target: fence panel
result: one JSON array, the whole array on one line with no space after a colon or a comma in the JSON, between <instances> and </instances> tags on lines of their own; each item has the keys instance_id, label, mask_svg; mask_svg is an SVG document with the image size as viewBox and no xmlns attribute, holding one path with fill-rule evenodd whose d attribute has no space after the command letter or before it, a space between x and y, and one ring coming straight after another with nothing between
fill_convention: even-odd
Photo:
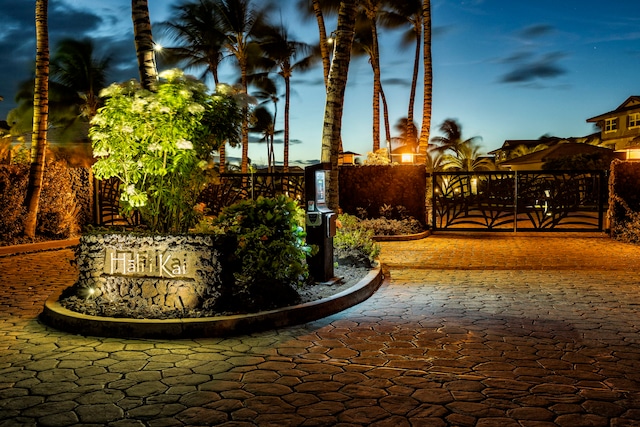
<instances>
[{"instance_id":1,"label":"fence panel","mask_svg":"<svg viewBox=\"0 0 640 427\"><path fill-rule=\"evenodd\" d=\"M602 231L604 212L606 208L607 178L605 171L532 171L522 172L500 171L496 172L437 172L433 174L433 197L432 220L434 230L499 231Z\"/></svg>"}]
</instances>

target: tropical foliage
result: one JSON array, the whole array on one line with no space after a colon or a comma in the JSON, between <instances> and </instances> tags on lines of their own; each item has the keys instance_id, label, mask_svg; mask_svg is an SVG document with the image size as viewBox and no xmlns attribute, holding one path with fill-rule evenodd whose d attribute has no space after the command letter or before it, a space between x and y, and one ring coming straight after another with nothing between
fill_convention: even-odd
<instances>
[{"instance_id":1,"label":"tropical foliage","mask_svg":"<svg viewBox=\"0 0 640 427\"><path fill-rule=\"evenodd\" d=\"M197 198L212 170L212 153L223 140L236 140L240 118L240 114L233 98L223 94L208 95L203 84L187 78L179 70L171 70L162 74L163 79L157 87L157 92L147 91L134 81L111 85L100 94L106 98L105 105L93 119L90 133L95 156L98 160L93 167L95 175L99 180L117 176L121 183L121 204L125 214L137 209L150 230L156 232L185 232L196 222L198 214L194 209Z\"/></svg>"},{"instance_id":2,"label":"tropical foliage","mask_svg":"<svg viewBox=\"0 0 640 427\"><path fill-rule=\"evenodd\" d=\"M90 39L77 40L73 39L63 39L57 44L50 61L49 90L49 116L48 120L51 125L66 131L60 134L63 139L68 136L73 135L76 128L93 117L100 105L98 94L105 85L110 58L96 58L94 44ZM16 95L17 107L10 111L7 118L13 135L21 135L31 130L33 118L34 79L30 79L21 83Z\"/></svg>"},{"instance_id":3,"label":"tropical foliage","mask_svg":"<svg viewBox=\"0 0 640 427\"><path fill-rule=\"evenodd\" d=\"M432 137L432 146L427 159L432 171L444 170L465 171L471 171L494 170L495 166L493 160L483 156L481 152L481 148L479 144L481 138L477 136L466 139L462 137L462 128L456 120L452 119L446 119L440 126L440 131L445 135Z\"/></svg>"},{"instance_id":4,"label":"tropical foliage","mask_svg":"<svg viewBox=\"0 0 640 427\"><path fill-rule=\"evenodd\" d=\"M291 303L296 296L295 287L306 283L308 276L307 256L313 253L313 249L304 243L304 213L295 200L283 195L272 198L264 198L260 197L256 200L245 200L228 207L212 222L213 230L231 238L235 251L229 262L233 271L234 284L221 299L222 303L247 310L258 308L267 309L274 305Z\"/></svg>"},{"instance_id":5,"label":"tropical foliage","mask_svg":"<svg viewBox=\"0 0 640 427\"><path fill-rule=\"evenodd\" d=\"M339 214L338 219L339 224L334 241L334 256L339 264L371 267L375 261L380 252L380 245L373 240L374 234L373 230L362 225L361 221L358 217L347 214Z\"/></svg>"}]
</instances>

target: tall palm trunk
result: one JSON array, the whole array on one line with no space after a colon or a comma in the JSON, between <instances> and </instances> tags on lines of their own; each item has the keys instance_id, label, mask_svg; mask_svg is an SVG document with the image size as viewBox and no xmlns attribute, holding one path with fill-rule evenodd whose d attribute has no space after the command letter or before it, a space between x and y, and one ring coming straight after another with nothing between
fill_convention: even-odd
<instances>
[{"instance_id":1,"label":"tall palm trunk","mask_svg":"<svg viewBox=\"0 0 640 427\"><path fill-rule=\"evenodd\" d=\"M417 87L417 82L419 70L420 56L422 46L421 45L422 33L421 22L415 22L414 28L416 39L414 63L412 80L408 110L407 119L409 126L409 131L407 136L414 145L417 138L415 126L413 126L414 120L414 112L415 98Z\"/></svg>"},{"instance_id":2,"label":"tall palm trunk","mask_svg":"<svg viewBox=\"0 0 640 427\"><path fill-rule=\"evenodd\" d=\"M386 144L390 151L390 145L391 139L388 106L384 90L380 85L380 98L382 103L383 109L383 113L385 132Z\"/></svg>"},{"instance_id":3,"label":"tall palm trunk","mask_svg":"<svg viewBox=\"0 0 640 427\"><path fill-rule=\"evenodd\" d=\"M424 88L423 111L422 125L419 146L419 153L421 157L426 157L429 141L432 106L432 66L431 43L431 19L430 0L423 0L423 50L424 72Z\"/></svg>"},{"instance_id":4,"label":"tall palm trunk","mask_svg":"<svg viewBox=\"0 0 640 427\"><path fill-rule=\"evenodd\" d=\"M249 109L245 106L242 110L243 119L242 117L241 142L242 146L241 169L241 173L248 173L248 168L249 132ZM248 93L247 61L246 55L242 50L244 44L242 37L238 37L238 44L239 48L238 57L241 73L241 86L245 94Z\"/></svg>"},{"instance_id":5,"label":"tall palm trunk","mask_svg":"<svg viewBox=\"0 0 640 427\"><path fill-rule=\"evenodd\" d=\"M30 238L35 238L40 195L42 187L47 143L48 101L49 61L48 16L48 0L36 0L35 7L36 47L36 71L34 93L33 118L33 128L31 154L31 161L25 205L27 209L24 225L24 234Z\"/></svg>"},{"instance_id":6,"label":"tall palm trunk","mask_svg":"<svg viewBox=\"0 0 640 427\"><path fill-rule=\"evenodd\" d=\"M290 99L290 79L287 75L284 80L285 80L285 96L284 119L284 133L283 164L283 168L284 172L288 172L289 168L289 127Z\"/></svg>"},{"instance_id":7,"label":"tall palm trunk","mask_svg":"<svg viewBox=\"0 0 640 427\"><path fill-rule=\"evenodd\" d=\"M313 8L316 18L319 30L320 45L320 49L323 67L323 74L324 76L325 90L328 86L329 73L331 61L327 43L326 27L325 26L323 14L321 9L319 0L312 0L312 4Z\"/></svg>"},{"instance_id":8,"label":"tall palm trunk","mask_svg":"<svg viewBox=\"0 0 640 427\"><path fill-rule=\"evenodd\" d=\"M156 87L158 79L158 75L155 62L155 57L151 26L148 5L148 0L132 0L132 16L134 31L134 39L140 77L140 81L143 88L152 90Z\"/></svg>"},{"instance_id":9,"label":"tall palm trunk","mask_svg":"<svg viewBox=\"0 0 640 427\"><path fill-rule=\"evenodd\" d=\"M355 21L357 0L346 0L341 2L338 17L334 54L331 64L328 81L322 140L321 162L330 163L331 167L329 183L329 195L328 204L331 209L337 209L339 205L338 180L338 160L340 148L342 115L343 111L344 98L351 53L355 31Z\"/></svg>"},{"instance_id":10,"label":"tall palm trunk","mask_svg":"<svg viewBox=\"0 0 640 427\"><path fill-rule=\"evenodd\" d=\"M225 173L226 171L226 142L223 142L220 146L218 150L219 154L219 172L221 173Z\"/></svg>"},{"instance_id":11,"label":"tall palm trunk","mask_svg":"<svg viewBox=\"0 0 640 427\"><path fill-rule=\"evenodd\" d=\"M380 149L380 101L381 85L380 66L379 55L378 38L376 21L377 9L375 9L370 17L371 21L372 43L372 49L371 62L373 69L374 78L373 79L373 119L372 123L373 129L373 150L374 152Z\"/></svg>"}]
</instances>

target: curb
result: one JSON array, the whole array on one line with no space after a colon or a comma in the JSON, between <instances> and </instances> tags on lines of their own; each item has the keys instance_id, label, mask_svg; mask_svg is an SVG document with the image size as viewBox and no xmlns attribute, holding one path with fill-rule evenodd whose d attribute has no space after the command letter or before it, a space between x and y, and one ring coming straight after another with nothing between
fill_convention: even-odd
<instances>
[{"instance_id":1,"label":"curb","mask_svg":"<svg viewBox=\"0 0 640 427\"><path fill-rule=\"evenodd\" d=\"M79 244L79 238L69 238L71 239L59 240L52 240L35 243L31 243L7 246L0 247L0 256L4 256L17 254L59 249L77 245Z\"/></svg>"},{"instance_id":2,"label":"curb","mask_svg":"<svg viewBox=\"0 0 640 427\"><path fill-rule=\"evenodd\" d=\"M193 338L220 337L245 334L295 325L317 320L339 312L358 304L371 296L381 286L384 276L380 267L369 272L365 277L352 287L330 297L306 303L279 309L250 314L199 318L169 319L165 320L153 319L132 319L92 316L71 311L61 306L59 300L62 291L49 297L40 316L40 320L47 325L60 330L86 336L134 338Z\"/></svg>"},{"instance_id":3,"label":"curb","mask_svg":"<svg viewBox=\"0 0 640 427\"><path fill-rule=\"evenodd\" d=\"M419 240L427 237L431 235L431 230L427 230L421 233L402 235L378 235L373 237L374 241L380 242L391 241L404 241Z\"/></svg>"}]
</instances>

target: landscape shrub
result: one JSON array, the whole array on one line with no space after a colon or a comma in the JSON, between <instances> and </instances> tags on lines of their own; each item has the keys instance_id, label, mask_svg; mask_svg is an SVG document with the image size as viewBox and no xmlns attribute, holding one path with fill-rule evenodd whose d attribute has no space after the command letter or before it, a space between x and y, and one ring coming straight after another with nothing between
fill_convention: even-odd
<instances>
[{"instance_id":1,"label":"landscape shrub","mask_svg":"<svg viewBox=\"0 0 640 427\"><path fill-rule=\"evenodd\" d=\"M403 206L398 206L394 207L384 203L379 209L380 216L376 218L368 218L367 210L363 208L356 209L360 220L360 226L372 230L374 235L382 236L383 235L398 235L415 234L424 231L425 227L416 219L408 214L408 210Z\"/></svg>"},{"instance_id":2,"label":"landscape shrub","mask_svg":"<svg viewBox=\"0 0 640 427\"><path fill-rule=\"evenodd\" d=\"M373 230L364 227L361 220L355 216L343 213L338 216L338 225L335 236L333 240L334 248L334 258L339 265L348 265L361 266L371 268L380 252L380 245L376 243L373 239L374 234Z\"/></svg>"},{"instance_id":3,"label":"landscape shrub","mask_svg":"<svg viewBox=\"0 0 640 427\"><path fill-rule=\"evenodd\" d=\"M610 204L612 202L611 211L616 213L617 220L612 222L612 226L610 232L612 238L623 242L636 244L640 243L640 212L633 211L623 199L615 195L611 197Z\"/></svg>"},{"instance_id":4,"label":"landscape shrub","mask_svg":"<svg viewBox=\"0 0 640 427\"><path fill-rule=\"evenodd\" d=\"M80 210L77 204L69 170L65 163L60 161L47 162L43 179L42 191L40 197L37 227L37 233L39 237L53 239L67 238L76 235L80 229L80 221L78 217ZM23 222L27 211L23 205L28 183L29 165L25 163L10 165L4 165L0 167L0 233L3 243L15 242L23 232Z\"/></svg>"},{"instance_id":5,"label":"landscape shrub","mask_svg":"<svg viewBox=\"0 0 640 427\"><path fill-rule=\"evenodd\" d=\"M235 242L235 249L230 259L234 282L219 299L218 303L233 309L251 310L255 308L267 309L292 304L299 297L295 287L302 286L309 277L306 257L312 253L312 248L306 245L304 239L306 235L302 226L304 219L304 213L295 200L283 195L272 198L261 197L256 200L245 200L225 208L219 216L211 221L212 232L224 234Z\"/></svg>"},{"instance_id":6,"label":"landscape shrub","mask_svg":"<svg viewBox=\"0 0 640 427\"><path fill-rule=\"evenodd\" d=\"M233 145L238 142L241 117L240 108L232 95L223 93L222 86L216 94L210 95L204 84L186 76L179 70L167 70L160 75L161 79L155 92L147 91L134 81L112 85L102 91L101 96L105 98L105 105L93 119L90 131L94 156L98 159L92 167L97 179L118 178L121 184L119 188L122 213L126 215L138 211L150 232L187 232L198 220L198 213L194 211L198 196L206 184L215 174L213 167L213 151L226 141Z\"/></svg>"}]
</instances>

